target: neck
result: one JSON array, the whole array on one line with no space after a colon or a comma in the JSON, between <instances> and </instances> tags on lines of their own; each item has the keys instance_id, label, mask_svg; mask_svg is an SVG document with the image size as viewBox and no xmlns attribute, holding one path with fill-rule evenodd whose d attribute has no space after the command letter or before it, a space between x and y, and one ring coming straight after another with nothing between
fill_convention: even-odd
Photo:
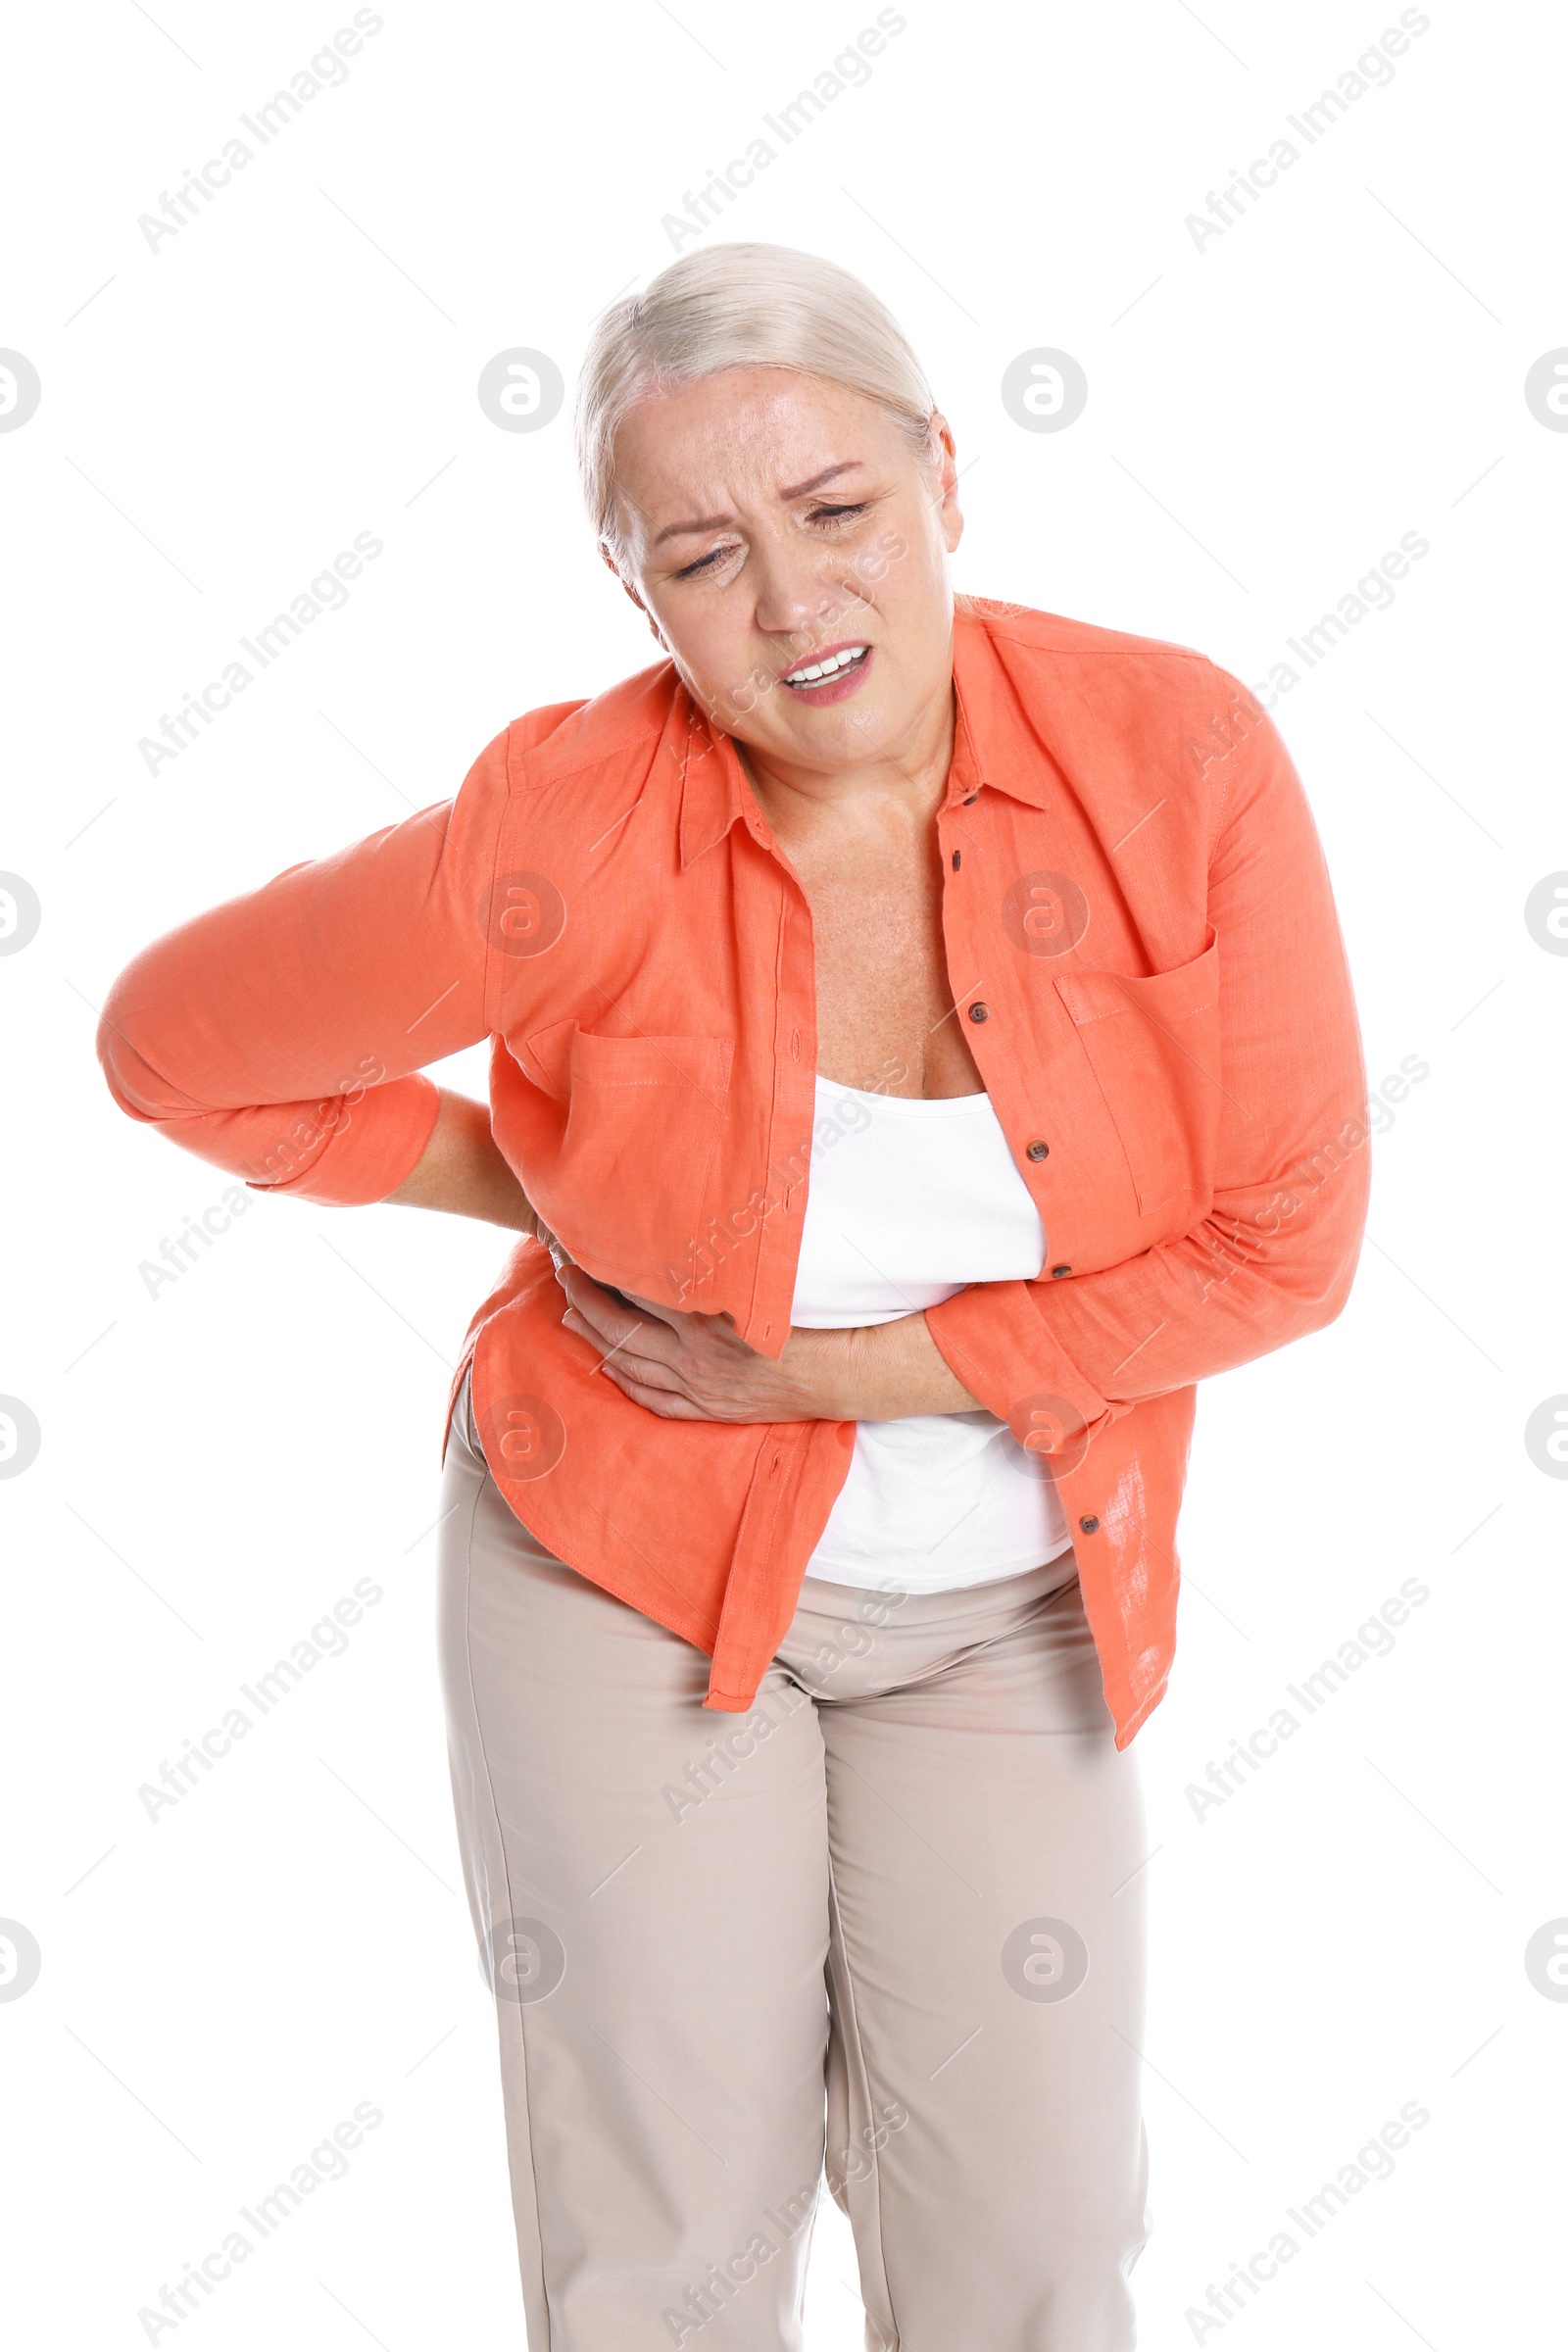
<instances>
[{"instance_id":1,"label":"neck","mask_svg":"<svg viewBox=\"0 0 1568 2352\"><path fill-rule=\"evenodd\" d=\"M946 675L900 735L887 743L866 744L865 756L827 767L812 766L735 741L735 749L759 804L776 834L787 840L792 830L807 824L827 806L843 807L858 800L891 795L909 808L928 812L939 807L946 790L956 735L956 706L951 675Z\"/></svg>"}]
</instances>

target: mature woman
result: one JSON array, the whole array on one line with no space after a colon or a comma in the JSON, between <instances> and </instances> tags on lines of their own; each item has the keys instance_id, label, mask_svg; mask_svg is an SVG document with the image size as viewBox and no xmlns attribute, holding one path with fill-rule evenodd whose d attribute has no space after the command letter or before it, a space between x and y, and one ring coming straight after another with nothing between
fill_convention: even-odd
<instances>
[{"instance_id":1,"label":"mature woman","mask_svg":"<svg viewBox=\"0 0 1568 2352\"><path fill-rule=\"evenodd\" d=\"M797 2346L808 2230L822 2169L857 2236L868 2345L891 2352L1119 2352L1135 2340L1127 2276L1147 2232L1138 2083L1146 1847L1131 1740L1163 1693L1175 1638L1175 1530L1197 1381L1328 1324L1347 1298L1366 1204L1363 1065L1331 891L1302 789L1251 696L1195 652L950 591L960 529L953 435L894 319L855 278L800 253L740 244L688 255L599 322L580 381L580 461L602 552L662 646L657 665L594 698L532 710L488 745L454 798L191 921L139 956L113 988L99 1049L120 1104L255 1186L326 1203L412 1202L516 1228L523 1237L473 1321L454 1385L445 1464L441 1642L458 1817L473 1918L496 1999L529 2345L539 2352ZM420 1067L489 1037L489 1105L436 1090Z\"/></svg>"}]
</instances>

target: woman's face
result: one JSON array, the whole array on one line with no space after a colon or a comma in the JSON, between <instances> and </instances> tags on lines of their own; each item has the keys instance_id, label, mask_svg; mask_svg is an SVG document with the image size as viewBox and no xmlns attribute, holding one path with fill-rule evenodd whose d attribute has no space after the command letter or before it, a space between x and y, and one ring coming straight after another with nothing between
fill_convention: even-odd
<instances>
[{"instance_id":1,"label":"woman's face","mask_svg":"<svg viewBox=\"0 0 1568 2352\"><path fill-rule=\"evenodd\" d=\"M789 765L820 769L855 766L898 752L951 694L953 606L946 562L961 535L951 432L939 417L940 463L920 461L902 432L872 402L832 381L771 368L732 370L640 403L618 430L616 456L631 576L624 582L649 613L694 698L727 733Z\"/></svg>"}]
</instances>

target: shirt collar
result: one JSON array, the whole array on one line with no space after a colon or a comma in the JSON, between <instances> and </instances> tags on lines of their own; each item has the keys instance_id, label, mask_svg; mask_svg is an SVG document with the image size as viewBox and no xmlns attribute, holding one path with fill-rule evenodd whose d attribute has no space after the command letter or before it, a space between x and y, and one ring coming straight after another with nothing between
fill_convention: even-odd
<instances>
[{"instance_id":1,"label":"shirt collar","mask_svg":"<svg viewBox=\"0 0 1568 2352\"><path fill-rule=\"evenodd\" d=\"M680 753L683 761L679 830L680 862L683 869L726 835L737 819L748 818L755 829L765 824L742 768L732 737L709 722L682 683L671 717L671 727L678 726L684 711L685 741Z\"/></svg>"},{"instance_id":2,"label":"shirt collar","mask_svg":"<svg viewBox=\"0 0 1568 2352\"><path fill-rule=\"evenodd\" d=\"M1060 768L1025 712L993 643L985 619L960 606L955 615L954 679L957 706L954 752L944 810L962 805L986 787L1041 809L1050 806L1064 782ZM683 869L726 835L737 819L744 819L761 843L772 838L743 769L732 737L710 723L682 685L671 713L672 748L683 760L679 844Z\"/></svg>"},{"instance_id":3,"label":"shirt collar","mask_svg":"<svg viewBox=\"0 0 1568 2352\"><path fill-rule=\"evenodd\" d=\"M1066 779L1042 731L1048 713L1026 710L998 652L988 619L960 603L955 617L955 681L959 716L948 804L965 799L983 786L1037 808L1051 808L1066 787ZM960 794L952 789L962 760L967 760Z\"/></svg>"}]
</instances>

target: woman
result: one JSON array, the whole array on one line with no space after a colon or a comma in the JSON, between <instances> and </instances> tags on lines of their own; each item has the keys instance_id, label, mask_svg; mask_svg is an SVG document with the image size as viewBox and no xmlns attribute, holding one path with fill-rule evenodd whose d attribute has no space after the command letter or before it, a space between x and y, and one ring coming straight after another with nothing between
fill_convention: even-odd
<instances>
[{"instance_id":1,"label":"woman","mask_svg":"<svg viewBox=\"0 0 1568 2352\"><path fill-rule=\"evenodd\" d=\"M495 738L453 799L191 921L138 956L113 989L99 1049L121 1105L255 1185L323 1202L404 1201L510 1225L524 1236L473 1321L454 1386L445 1460L441 1637L457 1808L471 1908L497 2008L529 2344L538 2352L630 2352L639 2345L797 2346L809 2224L822 2168L857 2235L868 2344L885 2352L1117 2352L1134 2341L1127 2275L1147 2230L1138 2084L1146 1849L1131 1739L1162 1694L1174 1645L1175 1527L1197 1381L1329 1323L1347 1298L1365 1210L1364 1082L1351 995L1322 854L1292 763L1252 697L1194 652L950 592L959 530L953 435L895 321L855 278L782 248L731 245L685 257L599 322L580 381L580 459L601 549L665 658L595 699L532 711ZM420 1067L489 1036L489 1106L437 1091Z\"/></svg>"}]
</instances>

